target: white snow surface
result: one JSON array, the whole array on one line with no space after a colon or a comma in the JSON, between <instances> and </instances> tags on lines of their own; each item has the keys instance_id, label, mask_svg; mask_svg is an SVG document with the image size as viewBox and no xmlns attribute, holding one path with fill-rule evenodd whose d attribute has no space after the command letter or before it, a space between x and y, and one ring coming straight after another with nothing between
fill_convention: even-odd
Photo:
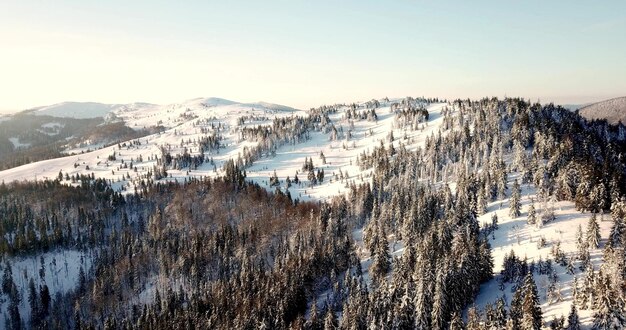
<instances>
[{"instance_id":1,"label":"white snow surface","mask_svg":"<svg viewBox=\"0 0 626 330\"><path fill-rule=\"evenodd\" d=\"M23 148L29 147L31 145L28 143L21 143L19 138L15 137L8 138L10 139L8 140L13 144L14 148L18 149Z\"/></svg>"}]
</instances>

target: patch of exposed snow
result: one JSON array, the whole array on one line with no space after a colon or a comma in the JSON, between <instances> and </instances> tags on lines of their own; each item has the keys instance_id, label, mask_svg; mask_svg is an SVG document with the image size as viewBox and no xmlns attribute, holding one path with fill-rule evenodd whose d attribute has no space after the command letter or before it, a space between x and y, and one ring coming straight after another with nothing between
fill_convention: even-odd
<instances>
[{"instance_id":1,"label":"patch of exposed snow","mask_svg":"<svg viewBox=\"0 0 626 330\"><path fill-rule=\"evenodd\" d=\"M30 147L30 143L21 143L19 138L15 137L10 137L9 140L13 145L15 149L18 149Z\"/></svg>"}]
</instances>

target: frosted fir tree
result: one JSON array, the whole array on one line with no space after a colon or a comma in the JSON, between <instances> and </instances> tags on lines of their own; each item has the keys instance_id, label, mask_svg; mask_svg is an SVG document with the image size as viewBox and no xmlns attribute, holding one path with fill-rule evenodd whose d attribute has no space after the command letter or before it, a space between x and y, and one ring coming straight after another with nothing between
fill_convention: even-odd
<instances>
[{"instance_id":1,"label":"frosted fir tree","mask_svg":"<svg viewBox=\"0 0 626 330\"><path fill-rule=\"evenodd\" d=\"M454 312L452 315L452 316L449 328L451 330L465 330L465 325L463 322L463 321L458 312Z\"/></svg>"},{"instance_id":2,"label":"frosted fir tree","mask_svg":"<svg viewBox=\"0 0 626 330\"><path fill-rule=\"evenodd\" d=\"M565 320L563 316L562 315L559 317L553 316L553 318L551 322L550 323L550 329L563 329L565 322Z\"/></svg>"},{"instance_id":3,"label":"frosted fir tree","mask_svg":"<svg viewBox=\"0 0 626 330\"><path fill-rule=\"evenodd\" d=\"M498 170L497 175L497 196L499 200L506 198L507 180L507 174L505 166L503 162L502 161L501 168Z\"/></svg>"},{"instance_id":4,"label":"frosted fir tree","mask_svg":"<svg viewBox=\"0 0 626 330\"><path fill-rule=\"evenodd\" d=\"M437 272L435 289L434 300L431 314L432 326L435 329L444 329L449 316L448 312L446 311L447 301L450 298L447 296L446 279L446 274L450 272L446 267L442 267Z\"/></svg>"},{"instance_id":5,"label":"frosted fir tree","mask_svg":"<svg viewBox=\"0 0 626 330\"><path fill-rule=\"evenodd\" d=\"M395 308L394 313L394 328L399 329L409 329L413 327L415 320L415 307L413 304L412 298L411 296L415 293L409 292L408 287L401 299L401 303ZM353 324L348 323L349 327Z\"/></svg>"},{"instance_id":6,"label":"frosted fir tree","mask_svg":"<svg viewBox=\"0 0 626 330\"><path fill-rule=\"evenodd\" d=\"M595 290L596 294L595 301L595 312L593 316L594 320L593 325L593 329L623 329L626 324L626 320L623 313L623 307L616 295L611 285L611 282L608 276L603 275L601 271L600 271L597 278Z\"/></svg>"},{"instance_id":7,"label":"frosted fir tree","mask_svg":"<svg viewBox=\"0 0 626 330\"><path fill-rule=\"evenodd\" d=\"M331 308L327 308L326 314L324 318L324 329L329 329L333 330L334 329L338 329L338 322L335 314L332 310Z\"/></svg>"},{"instance_id":8,"label":"frosted fir tree","mask_svg":"<svg viewBox=\"0 0 626 330\"><path fill-rule=\"evenodd\" d=\"M375 232L376 237L372 246L373 250L373 261L371 266L372 280L378 283L384 279L385 274L389 271L390 267L390 260L389 248L387 239L384 227L385 226L378 222L376 234Z\"/></svg>"},{"instance_id":9,"label":"frosted fir tree","mask_svg":"<svg viewBox=\"0 0 626 330\"><path fill-rule=\"evenodd\" d=\"M492 324L494 328L500 329L505 328L507 319L506 302L503 296L496 301L496 302L495 306L493 310Z\"/></svg>"},{"instance_id":10,"label":"frosted fir tree","mask_svg":"<svg viewBox=\"0 0 626 330\"><path fill-rule=\"evenodd\" d=\"M578 288L578 278L575 276L574 276L572 284L572 295L573 303L574 305L579 303L580 301L580 294Z\"/></svg>"},{"instance_id":11,"label":"frosted fir tree","mask_svg":"<svg viewBox=\"0 0 626 330\"><path fill-rule=\"evenodd\" d=\"M270 178L270 186L272 187L276 187L280 186L280 181L277 176L275 169L273 173L273 174Z\"/></svg>"},{"instance_id":12,"label":"frosted fir tree","mask_svg":"<svg viewBox=\"0 0 626 330\"><path fill-rule=\"evenodd\" d=\"M595 211L599 212L605 210L608 206L608 194L605 187L604 183L601 182L594 186L589 197L591 201L592 207Z\"/></svg>"},{"instance_id":13,"label":"frosted fir tree","mask_svg":"<svg viewBox=\"0 0 626 330\"><path fill-rule=\"evenodd\" d=\"M539 302L539 298L537 288L532 273L528 272L524 280L524 285L520 288L523 292L523 296L521 306L522 315L521 324L522 329L540 330L542 326L542 313Z\"/></svg>"},{"instance_id":14,"label":"frosted fir tree","mask_svg":"<svg viewBox=\"0 0 626 330\"><path fill-rule=\"evenodd\" d=\"M580 323L577 309L574 303L572 303L569 315L568 316L567 325L566 330L580 330Z\"/></svg>"},{"instance_id":15,"label":"frosted fir tree","mask_svg":"<svg viewBox=\"0 0 626 330\"><path fill-rule=\"evenodd\" d=\"M581 253L579 256L580 262L579 270L584 270L588 268L591 264L590 254L588 249L586 247Z\"/></svg>"},{"instance_id":16,"label":"frosted fir tree","mask_svg":"<svg viewBox=\"0 0 626 330\"><path fill-rule=\"evenodd\" d=\"M513 184L510 202L510 211L509 213L512 218L516 218L520 216L521 214L521 189L518 180L516 179Z\"/></svg>"},{"instance_id":17,"label":"frosted fir tree","mask_svg":"<svg viewBox=\"0 0 626 330\"><path fill-rule=\"evenodd\" d=\"M541 217L540 217L542 225L545 223L548 223L553 221L556 219L555 214L555 210L554 206L555 204L554 195L551 195L549 199L547 196L543 196Z\"/></svg>"},{"instance_id":18,"label":"frosted fir tree","mask_svg":"<svg viewBox=\"0 0 626 330\"><path fill-rule=\"evenodd\" d=\"M488 199L484 185L480 185L479 189L477 193L477 214L482 215L486 213L488 205Z\"/></svg>"},{"instance_id":19,"label":"frosted fir tree","mask_svg":"<svg viewBox=\"0 0 626 330\"><path fill-rule=\"evenodd\" d=\"M585 251L586 249L586 243L582 230L582 226L579 224L577 228L576 235L575 233L576 247L579 255L581 255L584 249Z\"/></svg>"},{"instance_id":20,"label":"frosted fir tree","mask_svg":"<svg viewBox=\"0 0 626 330\"><path fill-rule=\"evenodd\" d=\"M536 210L535 206L534 199L531 198L531 199L528 211L527 222L528 224L532 225L536 224L537 220Z\"/></svg>"},{"instance_id":21,"label":"frosted fir tree","mask_svg":"<svg viewBox=\"0 0 626 330\"><path fill-rule=\"evenodd\" d=\"M591 193L591 187L588 179L581 179L581 181L577 188L576 192L575 205L577 209L583 212L589 211L591 208L589 201L589 197Z\"/></svg>"},{"instance_id":22,"label":"frosted fir tree","mask_svg":"<svg viewBox=\"0 0 626 330\"><path fill-rule=\"evenodd\" d=\"M525 156L526 156L524 147L520 141L519 140L515 140L513 146L514 153L513 162L513 166L514 170L519 171L524 169L525 167Z\"/></svg>"},{"instance_id":23,"label":"frosted fir tree","mask_svg":"<svg viewBox=\"0 0 626 330\"><path fill-rule=\"evenodd\" d=\"M511 324L510 328L507 321L507 328L516 329L520 329L523 314L522 311L523 291L521 287L518 287L513 294L513 295L509 311L509 320Z\"/></svg>"},{"instance_id":24,"label":"frosted fir tree","mask_svg":"<svg viewBox=\"0 0 626 330\"><path fill-rule=\"evenodd\" d=\"M474 306L473 306L468 309L467 314L467 318L466 329L469 330L476 330L481 329L481 318L478 309Z\"/></svg>"},{"instance_id":25,"label":"frosted fir tree","mask_svg":"<svg viewBox=\"0 0 626 330\"><path fill-rule=\"evenodd\" d=\"M593 285L595 278L592 264L589 264L586 269L585 272L581 290L579 291L580 301L581 308L585 309L593 307L594 295Z\"/></svg>"},{"instance_id":26,"label":"frosted fir tree","mask_svg":"<svg viewBox=\"0 0 626 330\"><path fill-rule=\"evenodd\" d=\"M594 248L598 248L601 238L599 225L597 219L596 213L593 213L589 220L587 227L586 236L586 240L589 247Z\"/></svg>"},{"instance_id":27,"label":"frosted fir tree","mask_svg":"<svg viewBox=\"0 0 626 330\"><path fill-rule=\"evenodd\" d=\"M609 237L607 245L613 248L620 247L622 242L623 236L626 229L625 227L623 218L617 216L613 216L613 223Z\"/></svg>"}]
</instances>

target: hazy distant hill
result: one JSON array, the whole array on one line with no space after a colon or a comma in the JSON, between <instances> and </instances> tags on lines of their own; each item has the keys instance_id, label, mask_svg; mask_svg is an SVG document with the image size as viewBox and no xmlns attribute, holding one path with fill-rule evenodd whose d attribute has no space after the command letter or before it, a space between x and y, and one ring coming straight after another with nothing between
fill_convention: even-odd
<instances>
[{"instance_id":1,"label":"hazy distant hill","mask_svg":"<svg viewBox=\"0 0 626 330\"><path fill-rule=\"evenodd\" d=\"M591 104L581 108L579 113L588 120L597 119L607 119L608 123L615 124L620 121L626 124L626 97L620 97Z\"/></svg>"},{"instance_id":2,"label":"hazy distant hill","mask_svg":"<svg viewBox=\"0 0 626 330\"><path fill-rule=\"evenodd\" d=\"M27 112L37 115L46 115L56 117L64 117L80 119L104 117L113 110L121 106L116 104L105 104L93 102L65 102L31 109Z\"/></svg>"}]
</instances>

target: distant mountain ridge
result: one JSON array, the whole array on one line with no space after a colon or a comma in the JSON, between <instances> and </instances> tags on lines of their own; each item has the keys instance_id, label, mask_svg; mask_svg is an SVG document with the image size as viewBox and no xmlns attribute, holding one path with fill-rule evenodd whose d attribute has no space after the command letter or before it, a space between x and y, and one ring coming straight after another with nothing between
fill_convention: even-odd
<instances>
[{"instance_id":1,"label":"distant mountain ridge","mask_svg":"<svg viewBox=\"0 0 626 330\"><path fill-rule=\"evenodd\" d=\"M209 97L207 98L201 97L188 100L178 104L160 105L138 102L127 104L109 104L94 102L64 102L51 105L37 107L23 111L22 113L27 113L37 115L46 115L56 117L64 117L80 119L99 118L105 118L110 114L131 109L148 108L167 108L184 106L193 107L199 106L208 107L235 105L241 105L249 107L255 107L278 111L296 111L297 109L283 105L270 103L261 101L252 103L243 103L216 97Z\"/></svg>"},{"instance_id":2,"label":"distant mountain ridge","mask_svg":"<svg viewBox=\"0 0 626 330\"><path fill-rule=\"evenodd\" d=\"M605 119L612 124L616 124L621 121L624 124L626 124L626 97L619 97L591 104L583 107L579 109L579 113L588 120L601 119Z\"/></svg>"},{"instance_id":3,"label":"distant mountain ridge","mask_svg":"<svg viewBox=\"0 0 626 330\"><path fill-rule=\"evenodd\" d=\"M94 102L64 102L51 105L38 107L24 111L36 115L47 115L55 117L67 117L81 119L104 117L109 113L122 105L118 104L106 104Z\"/></svg>"}]
</instances>

